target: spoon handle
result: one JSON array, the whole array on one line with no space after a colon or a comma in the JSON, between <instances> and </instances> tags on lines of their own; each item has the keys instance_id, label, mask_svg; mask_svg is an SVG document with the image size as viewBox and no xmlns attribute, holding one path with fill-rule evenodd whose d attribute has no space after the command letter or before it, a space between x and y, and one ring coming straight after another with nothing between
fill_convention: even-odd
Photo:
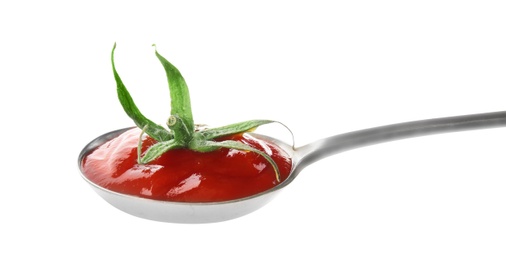
<instances>
[{"instance_id":1,"label":"spoon handle","mask_svg":"<svg viewBox=\"0 0 506 260\"><path fill-rule=\"evenodd\" d=\"M403 139L443 133L490 128L501 127L506 127L506 111L468 115L424 120L401 123L371 128L328 137L309 144L296 149L296 154L299 158L298 166L299 170L312 163L329 156L346 151L366 146L392 141Z\"/></svg>"}]
</instances>

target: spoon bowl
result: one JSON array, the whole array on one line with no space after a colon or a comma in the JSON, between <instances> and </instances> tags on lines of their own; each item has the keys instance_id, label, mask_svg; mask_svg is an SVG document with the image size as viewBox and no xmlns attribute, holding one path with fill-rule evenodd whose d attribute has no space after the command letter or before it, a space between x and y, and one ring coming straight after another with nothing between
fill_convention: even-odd
<instances>
[{"instance_id":1,"label":"spoon bowl","mask_svg":"<svg viewBox=\"0 0 506 260\"><path fill-rule=\"evenodd\" d=\"M132 127L128 127L107 133L98 137L85 146L78 158L79 167L81 171L81 175L101 197L113 206L125 212L138 217L158 221L176 223L208 223L225 221L243 216L252 212L262 207L272 200L279 191L293 180L295 175L293 170L289 177L282 182L271 189L251 196L239 199L220 202L212 202L192 203L155 200L124 194L109 190L98 185L87 179L83 172L81 165L85 157L99 146L120 135ZM261 135L249 133L269 142L274 143L284 150L292 159L292 170L297 162L297 157L292 147L276 139Z\"/></svg>"},{"instance_id":2,"label":"spoon bowl","mask_svg":"<svg viewBox=\"0 0 506 260\"><path fill-rule=\"evenodd\" d=\"M119 193L100 187L86 178L81 167L83 159L96 148L131 128L126 128L107 133L98 137L85 146L78 157L78 163L81 175L102 198L115 207L125 212L138 217L158 221L176 223L209 223L229 220L243 216L252 212L267 204L284 188L294 180L303 168L319 160L338 153L361 147L408 138L452 132L500 127L506 127L506 111L498 112L440 118L408 122L371 128L333 136L322 139L295 149L282 141L264 135L252 134L264 140L274 143L287 152L292 159L292 170L288 178L281 183L271 189L252 196L234 200L219 202L191 203L164 201L148 199Z\"/></svg>"}]
</instances>

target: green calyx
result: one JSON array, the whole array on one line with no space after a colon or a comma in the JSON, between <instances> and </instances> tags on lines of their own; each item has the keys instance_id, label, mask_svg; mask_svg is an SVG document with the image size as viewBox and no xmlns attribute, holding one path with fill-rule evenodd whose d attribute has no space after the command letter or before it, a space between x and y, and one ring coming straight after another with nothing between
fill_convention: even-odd
<instances>
[{"instance_id":1,"label":"green calyx","mask_svg":"<svg viewBox=\"0 0 506 260\"><path fill-rule=\"evenodd\" d=\"M197 131L193 119L189 92L185 81L178 69L169 62L155 50L156 56L164 67L168 81L171 101L171 114L166 123L168 129L156 124L144 116L138 109L116 70L114 62L114 54L116 47L115 43L111 55L112 66L114 75L117 85L117 93L120 102L128 116L134 121L137 126L143 130L139 139L138 154L138 162L141 164L146 164L156 159L169 150L184 148L199 152L210 152L222 148L226 148L252 152L256 153L266 159L272 166L275 172L277 181L280 182L280 175L278 167L272 158L267 154L255 148L240 142L231 140L221 141L215 141L216 138L239 133L250 131L261 125L272 123L277 121L265 120L252 120L215 128ZM142 154L141 148L142 136L145 132L158 142L151 146Z\"/></svg>"}]
</instances>

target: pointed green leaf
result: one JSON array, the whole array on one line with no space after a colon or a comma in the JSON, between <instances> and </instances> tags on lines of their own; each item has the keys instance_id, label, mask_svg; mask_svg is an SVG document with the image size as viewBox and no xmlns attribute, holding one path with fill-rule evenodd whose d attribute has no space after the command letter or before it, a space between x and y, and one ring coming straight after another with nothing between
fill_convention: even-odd
<instances>
[{"instance_id":1,"label":"pointed green leaf","mask_svg":"<svg viewBox=\"0 0 506 260\"><path fill-rule=\"evenodd\" d=\"M117 85L117 93L119 100L125 111L128 115L135 123L140 129L146 127L145 132L153 138L158 141L164 141L172 139L172 134L168 130L146 118L138 109L116 70L114 60L114 52L116 47L115 43L111 54L111 58L114 75Z\"/></svg>"},{"instance_id":2,"label":"pointed green leaf","mask_svg":"<svg viewBox=\"0 0 506 260\"><path fill-rule=\"evenodd\" d=\"M145 155L139 159L140 164L145 164L150 162L156 159L166 152L173 149L180 148L182 147L180 143L173 139L168 141L159 142L149 147L147 151L143 154Z\"/></svg>"},{"instance_id":3,"label":"pointed green leaf","mask_svg":"<svg viewBox=\"0 0 506 260\"><path fill-rule=\"evenodd\" d=\"M277 181L280 182L280 175L278 166L272 158L264 152L243 143L236 141L228 140L219 142L211 141L206 141L202 140L202 141L191 143L189 148L195 151L204 152L210 152L220 148L227 148L245 151L253 152L260 155L266 159L270 163L274 169Z\"/></svg>"},{"instance_id":4,"label":"pointed green leaf","mask_svg":"<svg viewBox=\"0 0 506 260\"><path fill-rule=\"evenodd\" d=\"M168 81L171 100L171 115L175 115L181 118L184 122L186 126L190 127L190 132L194 132L194 125L192 112L189 91L185 81L178 69L174 66L156 51L155 48L155 53L158 58L162 64L165 70Z\"/></svg>"},{"instance_id":5,"label":"pointed green leaf","mask_svg":"<svg viewBox=\"0 0 506 260\"><path fill-rule=\"evenodd\" d=\"M294 136L291 130L284 124L280 122L271 120L250 120L246 121L215 128L210 129L206 129L199 132L203 137L203 138L207 140L211 140L216 138L233 134L245 132L252 131L259 126L271 123L276 123L280 124L287 129L290 133L292 137L292 147L295 148Z\"/></svg>"},{"instance_id":6,"label":"pointed green leaf","mask_svg":"<svg viewBox=\"0 0 506 260\"><path fill-rule=\"evenodd\" d=\"M266 124L272 123L277 121L265 120L248 120L250 121L241 122L232 124L225 126L209 129L206 129L200 132L204 137L205 139L210 140L215 138L229 135L249 131L259 126Z\"/></svg>"}]
</instances>

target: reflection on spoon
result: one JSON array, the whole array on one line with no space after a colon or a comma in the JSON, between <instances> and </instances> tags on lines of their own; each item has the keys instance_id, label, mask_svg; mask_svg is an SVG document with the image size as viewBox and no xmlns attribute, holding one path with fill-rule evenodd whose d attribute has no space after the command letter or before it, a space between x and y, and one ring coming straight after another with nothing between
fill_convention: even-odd
<instances>
[{"instance_id":1,"label":"reflection on spoon","mask_svg":"<svg viewBox=\"0 0 506 260\"><path fill-rule=\"evenodd\" d=\"M287 179L270 190L245 198L221 202L190 203L153 200L122 194L105 189L95 184L82 175L99 195L112 205L121 210L138 217L159 221L177 223L206 223L230 220L250 213L260 208L272 200L277 193L293 181L303 168L325 157L357 148L402 139L443 133L499 127L506 127L506 111L471 115L423 120L377 127L329 137L294 149L289 145L269 137L261 136L266 140L276 144L287 152L292 158L292 171ZM125 128L105 134L97 138L84 147L78 158L79 167L82 173L81 163L86 156L96 148L106 142L116 137L130 128Z\"/></svg>"}]
</instances>

